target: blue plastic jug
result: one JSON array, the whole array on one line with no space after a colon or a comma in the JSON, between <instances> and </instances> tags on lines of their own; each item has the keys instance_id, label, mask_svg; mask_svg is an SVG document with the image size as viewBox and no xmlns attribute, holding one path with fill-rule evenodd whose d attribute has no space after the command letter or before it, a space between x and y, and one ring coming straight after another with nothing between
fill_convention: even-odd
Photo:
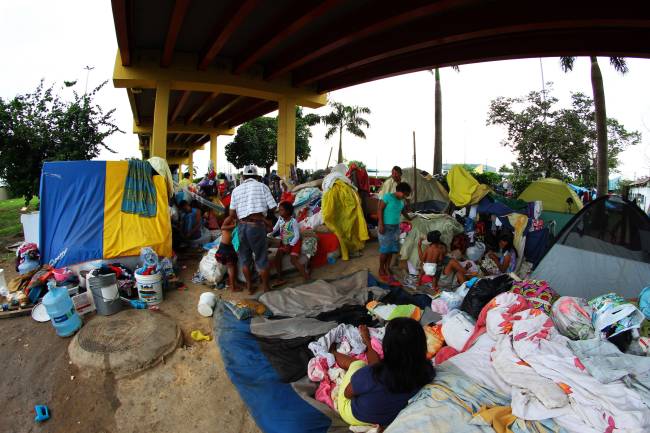
<instances>
[{"instance_id":1,"label":"blue plastic jug","mask_svg":"<svg viewBox=\"0 0 650 433\"><path fill-rule=\"evenodd\" d=\"M74 334L82 325L82 321L75 309L66 287L57 287L54 281L49 281L48 286L49 292L43 298L42 302L46 309L50 317L57 334L62 337L67 337Z\"/></svg>"}]
</instances>

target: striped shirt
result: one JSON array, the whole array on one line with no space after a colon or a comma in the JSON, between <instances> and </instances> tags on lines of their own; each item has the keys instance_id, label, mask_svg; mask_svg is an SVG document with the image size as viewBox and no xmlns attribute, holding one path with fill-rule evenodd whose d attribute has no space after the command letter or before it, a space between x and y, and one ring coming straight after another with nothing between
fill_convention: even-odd
<instances>
[{"instance_id":1,"label":"striped shirt","mask_svg":"<svg viewBox=\"0 0 650 433\"><path fill-rule=\"evenodd\" d=\"M230 209L236 211L237 219L243 219L252 214L259 213L265 214L268 210L276 208L277 205L268 187L264 184L253 179L247 179L241 185L234 189L231 196Z\"/></svg>"}]
</instances>

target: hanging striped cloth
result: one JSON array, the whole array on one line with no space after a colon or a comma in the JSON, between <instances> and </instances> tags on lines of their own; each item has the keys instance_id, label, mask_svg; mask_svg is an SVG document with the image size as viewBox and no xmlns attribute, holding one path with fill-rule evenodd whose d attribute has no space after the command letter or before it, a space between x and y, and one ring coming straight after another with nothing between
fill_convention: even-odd
<instances>
[{"instance_id":1,"label":"hanging striped cloth","mask_svg":"<svg viewBox=\"0 0 650 433\"><path fill-rule=\"evenodd\" d=\"M157 210L157 202L155 186L152 179L153 173L153 169L149 162L138 160L128 160L128 171L126 179L122 203L122 211L126 213L135 214L145 217L155 217Z\"/></svg>"}]
</instances>

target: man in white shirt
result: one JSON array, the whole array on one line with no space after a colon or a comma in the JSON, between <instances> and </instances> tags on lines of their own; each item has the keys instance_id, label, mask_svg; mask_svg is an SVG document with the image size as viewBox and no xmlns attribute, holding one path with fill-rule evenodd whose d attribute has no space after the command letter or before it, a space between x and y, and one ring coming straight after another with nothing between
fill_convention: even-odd
<instances>
[{"instance_id":1,"label":"man in white shirt","mask_svg":"<svg viewBox=\"0 0 650 433\"><path fill-rule=\"evenodd\" d=\"M391 171L391 177L385 180L378 194L379 198L383 198L383 195L390 193L394 193L396 191L396 187L402 180L402 169L398 166L394 166Z\"/></svg>"},{"instance_id":2,"label":"man in white shirt","mask_svg":"<svg viewBox=\"0 0 650 433\"><path fill-rule=\"evenodd\" d=\"M250 165L245 167L243 173L244 179L243 183L234 189L231 196L230 209L230 215L238 220L239 244L238 253L242 264L242 268L246 281L246 286L251 294L256 291L252 288L250 266L252 264L254 255L256 268L260 274L263 292L269 291L269 266L267 254L267 226L266 217L269 210L275 210L277 205L268 187L257 180L259 177L256 167Z\"/></svg>"}]
</instances>

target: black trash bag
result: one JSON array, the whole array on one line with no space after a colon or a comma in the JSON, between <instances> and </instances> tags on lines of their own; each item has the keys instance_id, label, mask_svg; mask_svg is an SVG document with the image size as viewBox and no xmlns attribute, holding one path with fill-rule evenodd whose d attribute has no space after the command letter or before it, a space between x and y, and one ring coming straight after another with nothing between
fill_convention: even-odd
<instances>
[{"instance_id":1,"label":"black trash bag","mask_svg":"<svg viewBox=\"0 0 650 433\"><path fill-rule=\"evenodd\" d=\"M462 302L460 309L470 315L476 320L484 306L499 294L511 290L512 286L513 280L509 275L504 274L492 279L485 278L481 279L472 286Z\"/></svg>"}]
</instances>

